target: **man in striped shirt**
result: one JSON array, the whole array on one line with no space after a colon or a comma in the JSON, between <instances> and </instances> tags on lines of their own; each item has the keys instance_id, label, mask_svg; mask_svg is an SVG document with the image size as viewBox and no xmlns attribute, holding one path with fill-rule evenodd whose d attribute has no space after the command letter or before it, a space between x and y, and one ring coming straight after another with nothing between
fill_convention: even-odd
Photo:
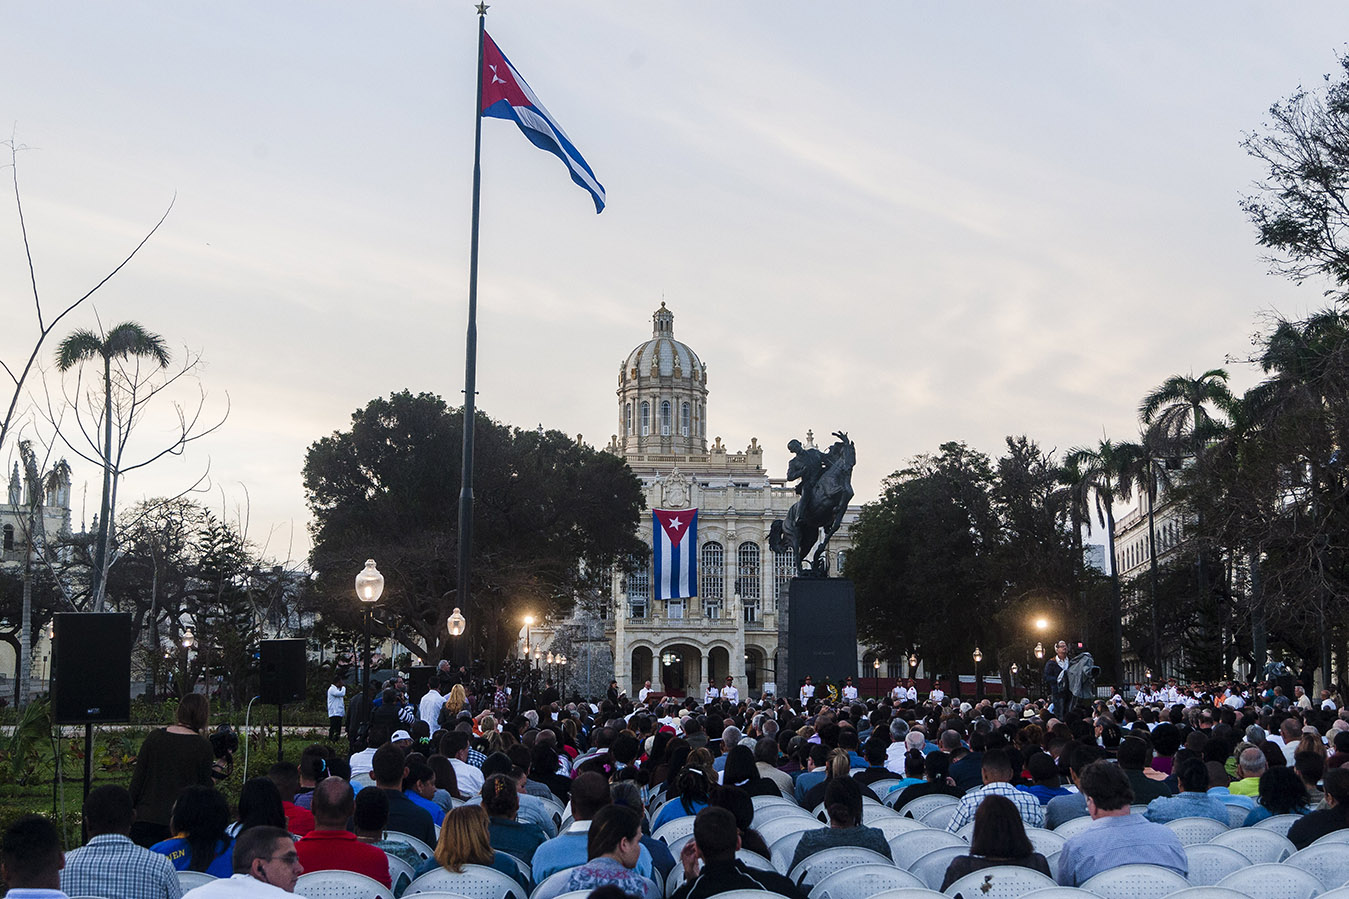
<instances>
[{"instance_id":1,"label":"man in striped shirt","mask_svg":"<svg viewBox=\"0 0 1349 899\"><path fill-rule=\"evenodd\" d=\"M174 869L167 856L135 845L128 836L134 818L133 805L129 792L121 786L109 785L92 790L85 802L83 814L90 838L86 845L69 853L60 877L62 889L69 896L97 896L109 899L180 899L182 892Z\"/></svg>"},{"instance_id":2,"label":"man in striped shirt","mask_svg":"<svg viewBox=\"0 0 1349 899\"><path fill-rule=\"evenodd\" d=\"M948 832L955 833L973 820L979 804L989 795L1001 795L1013 802L1027 827L1044 827L1044 811L1037 798L1029 793L1018 790L1010 784L1014 774L1011 760L1004 750L996 749L983 752L981 771L983 785L970 790L962 798L947 826Z\"/></svg>"}]
</instances>

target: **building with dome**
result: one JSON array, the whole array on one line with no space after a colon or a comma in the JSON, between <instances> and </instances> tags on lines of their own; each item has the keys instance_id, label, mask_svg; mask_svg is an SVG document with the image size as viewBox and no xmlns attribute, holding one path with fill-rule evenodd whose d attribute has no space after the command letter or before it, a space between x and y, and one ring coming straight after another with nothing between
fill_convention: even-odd
<instances>
[{"instance_id":1,"label":"building with dome","mask_svg":"<svg viewBox=\"0 0 1349 899\"><path fill-rule=\"evenodd\" d=\"M721 685L729 674L742 696L757 695L775 680L779 657L779 607L785 610L788 585L794 573L790 554L773 552L767 542L772 521L782 518L797 498L793 485L769 476L763 465L763 449L756 438L734 453L718 435L708 446L708 367L688 345L674 338L674 314L663 303L653 315L652 337L631 350L619 367L617 387L618 430L606 449L624 458L642 483L648 509L698 509L697 597L657 602L653 600L652 557L648 554L634 574L615 573L602 627L613 651L614 678L634 698L648 679L656 692L702 696L710 682ZM853 507L830 545L834 571L845 566L850 530L859 510ZM793 436L813 444L810 434L783 433L774 437L783 447ZM650 514L646 514L639 534L649 545L652 538Z\"/></svg>"}]
</instances>

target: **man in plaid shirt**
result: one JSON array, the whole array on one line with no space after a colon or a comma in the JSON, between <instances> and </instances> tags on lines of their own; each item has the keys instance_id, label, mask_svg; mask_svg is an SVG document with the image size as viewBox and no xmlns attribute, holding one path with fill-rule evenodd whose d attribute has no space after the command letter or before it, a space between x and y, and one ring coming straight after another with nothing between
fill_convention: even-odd
<instances>
[{"instance_id":1,"label":"man in plaid shirt","mask_svg":"<svg viewBox=\"0 0 1349 899\"><path fill-rule=\"evenodd\" d=\"M69 853L60 876L62 890L69 896L99 896L108 899L181 899L182 893L175 870L166 856L137 846L128 837L134 817L132 800L127 790L120 786L103 786L91 791L84 805L84 818L91 838L85 846Z\"/></svg>"},{"instance_id":2,"label":"man in plaid shirt","mask_svg":"<svg viewBox=\"0 0 1349 899\"><path fill-rule=\"evenodd\" d=\"M505 677L499 675L496 680L496 690L493 697L492 706L492 710L499 720L504 721L509 711L509 702L510 698L505 686Z\"/></svg>"},{"instance_id":3,"label":"man in plaid shirt","mask_svg":"<svg viewBox=\"0 0 1349 899\"><path fill-rule=\"evenodd\" d=\"M1011 783L1014 773L1012 763L1007 753L999 749L984 751L981 769L983 785L972 789L963 796L947 826L948 832L954 833L973 820L978 807L984 798L990 795L1000 795L1012 801L1027 827L1044 827L1044 811L1035 795L1015 789Z\"/></svg>"}]
</instances>

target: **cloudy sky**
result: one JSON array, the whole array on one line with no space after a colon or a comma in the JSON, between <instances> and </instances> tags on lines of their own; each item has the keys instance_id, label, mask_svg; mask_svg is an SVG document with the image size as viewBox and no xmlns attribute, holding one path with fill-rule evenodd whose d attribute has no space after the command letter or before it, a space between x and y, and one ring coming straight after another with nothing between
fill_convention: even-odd
<instances>
[{"instance_id":1,"label":"cloudy sky","mask_svg":"<svg viewBox=\"0 0 1349 899\"><path fill-rule=\"evenodd\" d=\"M1263 312L1303 313L1319 304L1319 289L1272 278L1237 203L1261 173L1238 145L1272 102L1332 71L1349 29L1349 4L1233 2L661 2L498 0L489 11L488 30L579 146L609 193L601 216L556 159L533 148L508 121L484 122L479 372L480 407L506 423L562 429L601 446L615 430L618 363L650 333L650 315L663 299L676 313L676 332L710 367L709 432L737 450L757 436L780 475L791 436L848 429L859 446L858 500L912 455L958 439L996 456L1005 435L1026 433L1052 449L1135 435L1138 398L1171 373L1205 370L1247 353ZM4 0L0 4L0 120L21 146L19 175L39 285L50 307L84 292L120 260L177 196L171 216L139 257L68 321L72 327L134 320L202 356L208 412L232 408L224 428L183 455L128 478L122 501L179 491L209 466L213 489L202 499L231 518L247 513L250 538L280 560L308 551L300 472L306 447L371 399L405 387L457 400L462 390L477 25L471 2L228 2ZM36 332L11 190L0 208L0 359L22 357ZM97 510L98 472L77 465L76 520L87 481L89 518ZM1231 366L1238 388L1254 381L1249 366ZM144 426L147 448L163 421Z\"/></svg>"}]
</instances>

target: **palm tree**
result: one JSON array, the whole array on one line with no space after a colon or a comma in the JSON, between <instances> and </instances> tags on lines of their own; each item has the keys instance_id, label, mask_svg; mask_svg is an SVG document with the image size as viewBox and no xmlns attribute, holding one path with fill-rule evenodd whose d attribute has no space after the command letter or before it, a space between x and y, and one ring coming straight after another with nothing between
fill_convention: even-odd
<instances>
[{"instance_id":1,"label":"palm tree","mask_svg":"<svg viewBox=\"0 0 1349 899\"><path fill-rule=\"evenodd\" d=\"M63 458L44 474L40 470L40 465L29 440L21 440L17 446L24 470L27 491L26 502L27 519L19 518L25 530L25 554L23 571L20 632L20 653L18 663L18 689L17 702L20 707L26 706L30 700L32 655L32 597L34 566L37 552L45 549L45 498L70 483L70 467Z\"/></svg>"},{"instance_id":2,"label":"palm tree","mask_svg":"<svg viewBox=\"0 0 1349 899\"><path fill-rule=\"evenodd\" d=\"M76 330L63 340L57 349L57 366L62 373L85 361L102 359L104 392L102 465L103 479L97 541L95 548L92 590L94 611L103 611L106 575L112 529L113 481L116 467L113 452L113 394L112 371L114 359L147 358L162 368L169 364L170 357L162 337L147 331L135 322L123 322L101 336L87 329Z\"/></svg>"},{"instance_id":3,"label":"palm tree","mask_svg":"<svg viewBox=\"0 0 1349 899\"><path fill-rule=\"evenodd\" d=\"M1158 446L1170 444L1194 459L1196 477L1202 479L1204 449L1222 434L1227 425L1222 415L1230 416L1237 401L1227 386L1228 374L1224 369L1212 369L1198 376L1173 375L1147 395L1140 406L1140 417ZM1208 608L1211 595L1208 554L1202 545L1196 547L1197 589L1201 610ZM1196 515L1196 530L1203 541L1203 521L1201 515Z\"/></svg>"},{"instance_id":4,"label":"palm tree","mask_svg":"<svg viewBox=\"0 0 1349 899\"><path fill-rule=\"evenodd\" d=\"M1102 439L1097 448L1081 447L1070 450L1065 459L1065 466L1075 466L1081 473L1083 486L1093 494L1097 518L1106 531L1111 570L1112 604L1111 613L1112 641L1114 645L1114 657L1112 677L1116 685L1122 685L1124 676L1122 656L1123 648L1121 597L1118 568L1115 553L1115 521L1113 511L1114 503L1129 499L1131 482L1125 473L1135 465L1136 444L1126 443L1116 444L1108 439Z\"/></svg>"}]
</instances>

